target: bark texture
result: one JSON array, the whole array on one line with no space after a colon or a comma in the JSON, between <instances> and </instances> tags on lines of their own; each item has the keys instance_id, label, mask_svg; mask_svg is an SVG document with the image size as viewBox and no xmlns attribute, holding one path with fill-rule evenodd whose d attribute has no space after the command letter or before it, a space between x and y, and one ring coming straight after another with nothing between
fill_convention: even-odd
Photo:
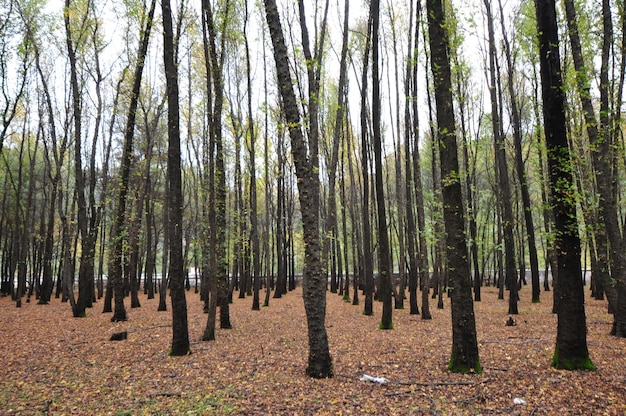
<instances>
[{"instance_id":1,"label":"bark texture","mask_svg":"<svg viewBox=\"0 0 626 416\"><path fill-rule=\"evenodd\" d=\"M183 206L180 139L178 73L176 64L172 23L171 8L169 0L162 0L162 7L164 38L164 59L167 88L168 114L168 153L167 174L169 186L169 220L168 227L170 255L169 265L170 292L172 307L172 344L169 355L174 356L188 355L191 351L189 340L187 316L187 309L184 285L185 281L183 255Z\"/></svg>"},{"instance_id":2,"label":"bark texture","mask_svg":"<svg viewBox=\"0 0 626 416\"><path fill-rule=\"evenodd\" d=\"M321 244L319 232L319 214L320 192L318 166L311 161L317 161L317 147L315 143L309 143L312 154L308 154L296 98L293 88L289 65L288 55L276 2L272 0L265 0L266 20L269 28L274 51L274 56L283 112L288 127L291 140L291 149L298 179L299 198L303 225L303 234L305 245L305 254L303 276L303 296L307 319L309 346L308 366L305 374L315 378L333 377L332 362L328 346L328 339L325 325L326 303L326 279L322 269L321 254Z\"/></svg>"},{"instance_id":3,"label":"bark texture","mask_svg":"<svg viewBox=\"0 0 626 416\"><path fill-rule=\"evenodd\" d=\"M472 286L465 233L464 210L458 160L449 55L449 42L442 0L427 0L427 8L431 57L431 67L434 85L437 122L438 126L437 135L439 146L444 217L448 266L448 277L452 291L451 300L453 336L451 358L447 369L455 372L482 372L479 357L472 294Z\"/></svg>"},{"instance_id":4,"label":"bark texture","mask_svg":"<svg viewBox=\"0 0 626 416\"><path fill-rule=\"evenodd\" d=\"M589 358L586 337L586 320L584 306L584 297L580 258L580 239L578 233L576 213L576 202L573 196L576 187L572 173L572 164L567 141L563 86L562 82L556 13L554 0L536 2L537 28L540 52L540 69L544 124L555 226L554 242L557 254L559 295L557 312L558 317L556 347L552 362L553 367L561 369L589 369L594 368Z\"/></svg>"}]
</instances>

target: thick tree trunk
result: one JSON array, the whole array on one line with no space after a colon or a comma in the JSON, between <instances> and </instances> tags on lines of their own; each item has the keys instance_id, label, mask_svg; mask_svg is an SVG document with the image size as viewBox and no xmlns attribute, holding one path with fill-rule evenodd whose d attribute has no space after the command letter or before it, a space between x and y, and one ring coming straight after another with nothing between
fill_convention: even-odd
<instances>
[{"instance_id":1,"label":"thick tree trunk","mask_svg":"<svg viewBox=\"0 0 626 416\"><path fill-rule=\"evenodd\" d=\"M554 244L557 249L559 291L557 335L555 351L552 362L553 367L563 369L595 369L589 357L586 338L586 323L580 259L580 243L577 225L575 200L570 197L570 193L575 187L567 138L563 86L562 81L556 13L554 0L536 1L537 27L540 52L540 68L544 126L547 147L552 199L556 232Z\"/></svg>"},{"instance_id":2,"label":"thick tree trunk","mask_svg":"<svg viewBox=\"0 0 626 416\"><path fill-rule=\"evenodd\" d=\"M454 372L482 372L478 351L476 328L473 306L471 280L465 234L464 211L460 178L458 177L459 167L457 150L450 67L448 52L449 45L446 20L442 0L427 0L427 8L431 57L431 68L433 75L438 129L436 138L440 141L441 175L443 194L448 270L452 293L451 300L453 337L451 358L447 368Z\"/></svg>"},{"instance_id":3,"label":"thick tree trunk","mask_svg":"<svg viewBox=\"0 0 626 416\"><path fill-rule=\"evenodd\" d=\"M183 250L183 205L179 116L179 104L178 73L175 58L174 40L172 24L171 8L169 0L162 0L164 63L167 88L168 116L168 138L167 175L169 187L167 197L169 201L169 208L168 229L170 254L169 267L170 292L172 307L172 342L169 355L174 356L188 355L191 351L189 341L186 298L184 287L185 278L184 273Z\"/></svg>"}]
</instances>

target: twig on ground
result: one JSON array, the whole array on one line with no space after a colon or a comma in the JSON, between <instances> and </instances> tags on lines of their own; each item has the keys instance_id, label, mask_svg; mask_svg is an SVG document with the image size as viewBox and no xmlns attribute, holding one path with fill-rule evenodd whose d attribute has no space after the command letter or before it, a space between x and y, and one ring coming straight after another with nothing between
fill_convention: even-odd
<instances>
[{"instance_id":1,"label":"twig on ground","mask_svg":"<svg viewBox=\"0 0 626 416\"><path fill-rule=\"evenodd\" d=\"M483 366L483 369L485 369L499 371L507 372L511 370L508 368L497 367L487 366Z\"/></svg>"},{"instance_id":2,"label":"twig on ground","mask_svg":"<svg viewBox=\"0 0 626 416\"><path fill-rule=\"evenodd\" d=\"M152 392L151 397L160 397L158 396L167 397L182 397L182 393L180 392L156 392L158 393L153 393Z\"/></svg>"},{"instance_id":3,"label":"twig on ground","mask_svg":"<svg viewBox=\"0 0 626 416\"><path fill-rule=\"evenodd\" d=\"M410 385L425 387L429 387L452 386L469 386L482 384L486 383L491 380L487 378L478 382L465 382L461 381L457 382L429 382L431 383L425 382L400 382L390 381L389 384Z\"/></svg>"},{"instance_id":4,"label":"twig on ground","mask_svg":"<svg viewBox=\"0 0 626 416\"><path fill-rule=\"evenodd\" d=\"M437 405L435 400L431 397L428 397L432 405L431 408L432 406L431 414L436 416L437 415L438 415Z\"/></svg>"},{"instance_id":5,"label":"twig on ground","mask_svg":"<svg viewBox=\"0 0 626 416\"><path fill-rule=\"evenodd\" d=\"M429 387L452 386L469 386L483 384L490 381L489 377L485 379L477 382L466 382L462 381L456 382L412 382L394 381L390 380L382 384L391 384L413 386ZM358 379L358 377L341 374L335 374L335 377L342 377L350 379Z\"/></svg>"},{"instance_id":6,"label":"twig on ground","mask_svg":"<svg viewBox=\"0 0 626 416\"><path fill-rule=\"evenodd\" d=\"M548 340L544 339L526 339L524 340L516 341L494 340L484 340L480 342L483 343L497 343L515 345L521 344L536 343L549 342Z\"/></svg>"}]
</instances>

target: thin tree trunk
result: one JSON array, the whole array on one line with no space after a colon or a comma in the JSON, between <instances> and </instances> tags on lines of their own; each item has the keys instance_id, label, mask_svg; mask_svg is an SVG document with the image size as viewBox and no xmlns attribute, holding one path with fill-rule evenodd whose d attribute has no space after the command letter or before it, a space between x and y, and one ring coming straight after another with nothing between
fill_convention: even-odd
<instances>
[{"instance_id":1,"label":"thin tree trunk","mask_svg":"<svg viewBox=\"0 0 626 416\"><path fill-rule=\"evenodd\" d=\"M309 344L309 358L306 372L309 376L317 378L333 377L332 362L328 345L328 339L325 325L326 305L326 285L320 257L321 251L319 231L319 210L320 194L318 156L318 144L314 142L315 136L310 137L308 149L301 128L301 120L291 78L288 56L277 7L275 0L265 0L266 18L272 41L282 107L288 125L292 144L292 154L296 169L302 217L305 246L305 263L303 273L303 294L307 320Z\"/></svg>"},{"instance_id":2,"label":"thin tree trunk","mask_svg":"<svg viewBox=\"0 0 626 416\"><path fill-rule=\"evenodd\" d=\"M369 197L370 199L369 173L367 106L366 94L367 96L369 53L371 42L370 36L371 32L372 21L370 12L370 17L368 21L365 49L363 57L363 63L361 99L361 150L362 156L361 160L363 184L362 220L363 234L363 247L362 270L365 300L364 305L364 315L373 315L374 280L371 247L371 235Z\"/></svg>"},{"instance_id":3,"label":"thin tree trunk","mask_svg":"<svg viewBox=\"0 0 626 416\"><path fill-rule=\"evenodd\" d=\"M497 67L495 40L495 33L490 1L484 0L488 23L489 45L489 84L492 112L492 123L497 176L497 185L502 216L502 224L505 252L505 277L509 292L509 314L518 314L517 300L518 298L516 265L513 226L514 220L513 215L510 184L508 173L503 129L501 123L500 106L498 98L499 82L495 73L499 73Z\"/></svg>"},{"instance_id":4,"label":"thin tree trunk","mask_svg":"<svg viewBox=\"0 0 626 416\"><path fill-rule=\"evenodd\" d=\"M380 297L383 303L383 308L380 326L381 329L393 329L392 316L392 293L390 255L389 235L387 227L386 211L383 178L381 124L381 103L380 92L378 32L380 23L379 0L372 0L370 12L372 23L372 104L373 138L375 165L375 184L377 208L378 230L379 269L380 281Z\"/></svg>"},{"instance_id":5,"label":"thin tree trunk","mask_svg":"<svg viewBox=\"0 0 626 416\"><path fill-rule=\"evenodd\" d=\"M535 227L533 221L533 212L529 190L529 184L522 157L522 125L517 96L515 93L514 78L514 64L511 55L511 49L504 25L504 14L501 0L498 0L501 18L502 32L504 43L508 74L507 83L509 98L511 105L511 118L513 126L513 133L515 148L515 163L518 179L520 186L528 246L532 285L532 303L539 303L541 290L539 279L539 271L537 250L535 236Z\"/></svg>"}]
</instances>

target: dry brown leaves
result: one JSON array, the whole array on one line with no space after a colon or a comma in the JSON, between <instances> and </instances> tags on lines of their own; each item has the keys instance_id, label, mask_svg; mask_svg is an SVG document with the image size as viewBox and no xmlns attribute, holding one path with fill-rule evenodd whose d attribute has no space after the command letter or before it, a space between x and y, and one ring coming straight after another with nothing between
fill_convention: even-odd
<instances>
[{"instance_id":1,"label":"dry brown leaves","mask_svg":"<svg viewBox=\"0 0 626 416\"><path fill-rule=\"evenodd\" d=\"M431 306L432 321L421 321L421 315L409 315L408 310L394 310L394 330L379 330L380 304L375 304L375 317L362 316L362 306L353 306L334 294L328 294L327 324L335 374L334 379L316 380L304 376L308 350L304 310L299 290L272 301L260 311L251 311L251 299L236 299L231 306L232 330L218 330L216 342L200 342L207 317L196 294L188 293L188 312L193 354L176 358L166 356L171 342L171 312L157 312L157 301L142 298L142 308L128 309L128 322L110 323L111 314L101 314L102 301L83 318L72 318L69 305L56 300L45 306L25 302L19 309L7 298L0 299L0 415L182 414L309 415L422 415L495 414L518 415L626 415L626 372L624 368L626 340L608 336L612 319L606 312L606 303L587 299L588 344L597 372L559 371L550 368L556 330L556 317L550 312L552 293L542 292L542 304L530 304L530 289L521 291L520 314L515 317L517 326L505 327L507 302L497 300L497 293L492 288L483 288L483 301L475 304L481 359L484 369L483 375L458 375L446 371L451 339L449 302L442 311ZM358 380L364 374L389 379L386 385ZM110 334L128 330L128 340L109 342ZM515 398L524 400L525 404L515 404Z\"/></svg>"}]
</instances>

